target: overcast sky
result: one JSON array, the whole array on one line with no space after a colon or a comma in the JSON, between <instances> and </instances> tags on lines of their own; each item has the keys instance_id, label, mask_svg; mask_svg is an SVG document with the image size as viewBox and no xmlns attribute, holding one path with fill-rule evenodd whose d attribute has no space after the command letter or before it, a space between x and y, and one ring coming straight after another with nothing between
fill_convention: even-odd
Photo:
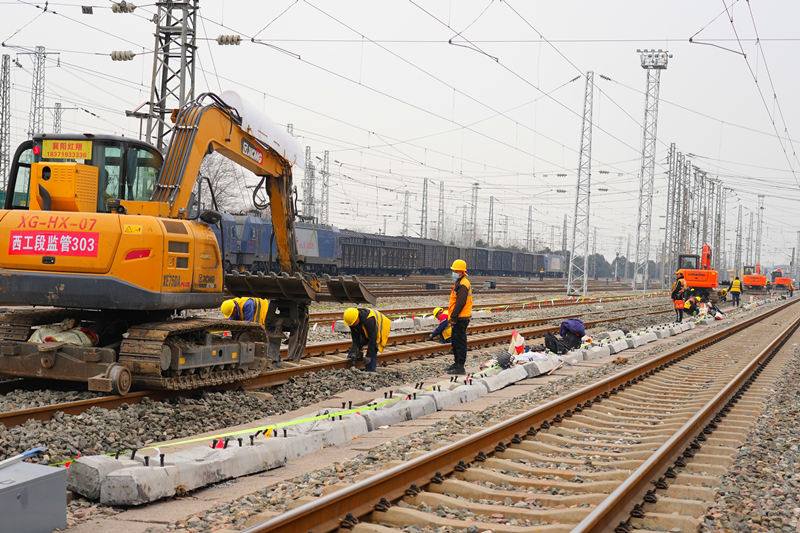
<instances>
[{"instance_id":1,"label":"overcast sky","mask_svg":"<svg viewBox=\"0 0 800 533\"><path fill-rule=\"evenodd\" d=\"M663 241L667 148L673 141L681 152L696 154L694 162L735 191L727 201L728 240L733 247L738 201L745 207L744 230L759 193L767 195L762 263L787 263L797 240L800 160L793 152L800 137L798 56L800 5L797 1L572 1L440 1L200 0L196 93L235 89L281 125L291 123L301 145L310 145L315 156L331 151L331 222L337 226L374 232L387 224L388 233L400 233L405 190L409 192L411 232L418 232L423 178L429 178L429 226L438 226L439 182L445 182L445 230L460 227L472 184L479 183L478 233L485 239L490 195L495 197L496 240L503 242L503 217L508 217L508 241L524 245L529 204L534 208L536 241L549 245L553 226L558 249L564 213L572 217L585 79L575 77L589 70L596 72L591 224L598 232L597 250L607 256L625 251L627 235L635 238L646 74L640 65L637 48L663 48L674 55L661 79L652 247ZM28 128L32 58L22 53L38 45L47 47L46 106L61 102L65 110L62 130L138 136L139 122L124 115L149 98L155 5L143 4L132 14L113 14L109 3L95 1L92 15L80 13L84 3L50 2L47 13L29 1L1 1L3 51L23 67L12 67L12 146L24 140ZM241 46L219 46L214 39L221 34L241 34ZM109 52L129 49L137 54L132 62L111 62ZM45 129L52 127L52 114L46 112ZM303 171L295 169L295 180L299 188ZM726 3L734 23L725 14Z\"/></svg>"}]
</instances>

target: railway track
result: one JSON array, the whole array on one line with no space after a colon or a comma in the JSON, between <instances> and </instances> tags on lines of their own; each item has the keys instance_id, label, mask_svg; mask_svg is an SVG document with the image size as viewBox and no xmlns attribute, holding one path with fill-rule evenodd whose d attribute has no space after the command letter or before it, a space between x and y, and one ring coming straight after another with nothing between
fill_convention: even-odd
<instances>
[{"instance_id":1,"label":"railway track","mask_svg":"<svg viewBox=\"0 0 800 533\"><path fill-rule=\"evenodd\" d=\"M354 363L341 352L350 346L350 340L308 345L306 355L300 362L284 361L281 368L269 370L258 376L225 388L241 388L252 390L279 385L307 373L352 367ZM114 408L122 404L137 403L147 398L158 400L184 395L192 391L151 390L134 392L124 396L106 396L27 409L0 413L0 422L7 427L23 424L29 419L48 420L57 412L61 411L70 414L78 414L94 407ZM578 315L519 320L501 323L474 325L469 328L468 345L470 349L507 343L510 330L516 329L528 339L534 339L549 331L557 331L558 327L546 323L573 317ZM394 361L404 361L431 356L451 351L449 345L427 340L427 333L409 333L390 337L390 343L379 357L379 363L384 365ZM602 313L624 313L623 316L584 321L587 327L607 322L673 312L668 308L648 310L631 315L631 309L587 313L583 316Z\"/></svg>"},{"instance_id":2,"label":"railway track","mask_svg":"<svg viewBox=\"0 0 800 533\"><path fill-rule=\"evenodd\" d=\"M766 364L800 325L794 301L784 304L548 402L464 438L286 512L253 527L246 532L350 530L354 533L388 533L412 526L425 530L492 531L496 533L587 531L696 531L708 503L714 499L713 483L725 470L769 390L769 382L780 372Z\"/></svg>"},{"instance_id":3,"label":"railway track","mask_svg":"<svg viewBox=\"0 0 800 533\"><path fill-rule=\"evenodd\" d=\"M601 296L581 298L573 300L554 300L526 301L498 302L485 305L476 306L473 311L490 310L513 310L524 309L532 306L559 307L590 304L609 299L609 297ZM383 314L392 318L400 316L408 316L419 313L430 314L432 310L432 306L418 306L416 307L404 307L379 309ZM330 323L341 318L342 310L310 313L310 323ZM610 298L621 298L639 296L631 294L611 296Z\"/></svg>"}]
</instances>

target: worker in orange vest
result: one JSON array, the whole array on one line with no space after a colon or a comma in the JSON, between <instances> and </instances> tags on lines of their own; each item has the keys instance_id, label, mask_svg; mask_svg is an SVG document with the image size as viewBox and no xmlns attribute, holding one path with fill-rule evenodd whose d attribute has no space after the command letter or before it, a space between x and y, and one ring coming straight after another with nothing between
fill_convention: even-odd
<instances>
[{"instance_id":1,"label":"worker in orange vest","mask_svg":"<svg viewBox=\"0 0 800 533\"><path fill-rule=\"evenodd\" d=\"M457 258L451 266L452 276L454 283L450 296L448 311L449 322L452 327L451 341L455 363L444 371L450 374L466 374L465 367L467 351L467 335L466 331L470 320L473 305L471 284L466 273L466 261Z\"/></svg>"}]
</instances>

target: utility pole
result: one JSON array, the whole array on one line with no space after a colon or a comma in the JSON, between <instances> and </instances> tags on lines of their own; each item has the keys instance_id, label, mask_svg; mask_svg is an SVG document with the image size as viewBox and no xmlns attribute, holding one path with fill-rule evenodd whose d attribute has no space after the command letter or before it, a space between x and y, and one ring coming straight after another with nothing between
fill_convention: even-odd
<instances>
[{"instance_id":1,"label":"utility pole","mask_svg":"<svg viewBox=\"0 0 800 533\"><path fill-rule=\"evenodd\" d=\"M736 232L736 239L734 261L734 277L740 276L742 269L742 205L739 203L738 210Z\"/></svg>"},{"instance_id":2,"label":"utility pole","mask_svg":"<svg viewBox=\"0 0 800 533\"><path fill-rule=\"evenodd\" d=\"M329 224L329 179L330 175L329 166L329 150L325 150L323 157L323 167L321 172L322 176L322 192L320 222L325 225Z\"/></svg>"},{"instance_id":3,"label":"utility pole","mask_svg":"<svg viewBox=\"0 0 800 533\"><path fill-rule=\"evenodd\" d=\"M157 3L155 42L146 140L163 152L166 148L168 138L172 128L170 116L173 109L182 107L189 101L194 99L195 78L196 24L198 5L198 0L162 0Z\"/></svg>"},{"instance_id":4,"label":"utility pole","mask_svg":"<svg viewBox=\"0 0 800 533\"><path fill-rule=\"evenodd\" d=\"M477 218L478 196L479 183L475 182L472 187L472 204L471 219L469 235L470 238L468 246L474 246L476 241L477 233Z\"/></svg>"},{"instance_id":5,"label":"utility pole","mask_svg":"<svg viewBox=\"0 0 800 533\"><path fill-rule=\"evenodd\" d=\"M551 224L550 229L550 245L549 245L551 252L555 252L555 232L556 226Z\"/></svg>"},{"instance_id":6,"label":"utility pole","mask_svg":"<svg viewBox=\"0 0 800 533\"><path fill-rule=\"evenodd\" d=\"M404 191L404 206L402 224L402 236L408 236L409 232L408 233L409 223L409 191Z\"/></svg>"},{"instance_id":7,"label":"utility pole","mask_svg":"<svg viewBox=\"0 0 800 533\"><path fill-rule=\"evenodd\" d=\"M439 196L438 216L437 225L437 236L440 241L444 242L445 238L445 226L444 197L445 185L443 180L440 181Z\"/></svg>"},{"instance_id":8,"label":"utility pole","mask_svg":"<svg viewBox=\"0 0 800 533\"><path fill-rule=\"evenodd\" d=\"M488 223L487 246L491 247L493 244L494 224L493 222L494 218L493 214L494 206L494 197L493 194L490 198L489 208Z\"/></svg>"},{"instance_id":9,"label":"utility pole","mask_svg":"<svg viewBox=\"0 0 800 533\"><path fill-rule=\"evenodd\" d=\"M306 145L305 154L305 170L302 188L303 192L302 213L306 220L310 221L314 219L315 203L315 193L314 189L315 181L315 169L311 154L311 147Z\"/></svg>"},{"instance_id":10,"label":"utility pole","mask_svg":"<svg viewBox=\"0 0 800 533\"><path fill-rule=\"evenodd\" d=\"M508 238L508 219L509 219L508 215L500 215L503 220L503 245L507 247L509 245Z\"/></svg>"},{"instance_id":11,"label":"utility pole","mask_svg":"<svg viewBox=\"0 0 800 533\"><path fill-rule=\"evenodd\" d=\"M597 227L594 227L593 230L592 244L591 259L591 277L595 278L597 277L596 262L596 256L597 234Z\"/></svg>"},{"instance_id":12,"label":"utility pole","mask_svg":"<svg viewBox=\"0 0 800 533\"><path fill-rule=\"evenodd\" d=\"M11 123L10 104L10 55L4 53L0 62L0 188L6 190L6 182L10 168L10 127Z\"/></svg>"},{"instance_id":13,"label":"utility pole","mask_svg":"<svg viewBox=\"0 0 800 533\"><path fill-rule=\"evenodd\" d=\"M420 237L424 239L428 239L428 178L424 178L423 183L422 203L421 212Z\"/></svg>"},{"instance_id":14,"label":"utility pole","mask_svg":"<svg viewBox=\"0 0 800 533\"><path fill-rule=\"evenodd\" d=\"M641 65L647 72L647 83L643 129L643 140L640 179L639 204L637 222L636 253L635 267L632 282L632 289L637 290L637 275L641 275L643 291L647 288L649 253L656 153L656 139L660 81L661 71L667 69L668 59L673 56L667 52L660 50L636 50L640 55Z\"/></svg>"},{"instance_id":15,"label":"utility pole","mask_svg":"<svg viewBox=\"0 0 800 533\"><path fill-rule=\"evenodd\" d=\"M45 68L46 54L44 46L36 46L34 54L34 65L31 94L31 102L28 133L28 138L32 138L34 134L43 132L43 116L44 98L45 76Z\"/></svg>"},{"instance_id":16,"label":"utility pole","mask_svg":"<svg viewBox=\"0 0 800 533\"><path fill-rule=\"evenodd\" d=\"M763 224L764 202L765 196L761 193L758 197L757 229L756 238L755 259L756 264L761 264L761 254L762 242Z\"/></svg>"},{"instance_id":17,"label":"utility pole","mask_svg":"<svg viewBox=\"0 0 800 533\"><path fill-rule=\"evenodd\" d=\"M533 253L533 235L532 231L533 219L533 214L532 205L529 205L528 210L527 230L526 237L526 250L531 253Z\"/></svg>"},{"instance_id":18,"label":"utility pole","mask_svg":"<svg viewBox=\"0 0 800 533\"><path fill-rule=\"evenodd\" d=\"M588 71L586 75L584 106L581 133L581 139L576 186L576 191L570 260L568 271L567 295L576 294L586 295L588 286L587 269L589 230L591 170L592 127L593 95L593 71ZM577 255L583 253L582 263L578 264Z\"/></svg>"},{"instance_id":19,"label":"utility pole","mask_svg":"<svg viewBox=\"0 0 800 533\"><path fill-rule=\"evenodd\" d=\"M568 218L566 212L563 218L562 235L561 252L566 254L567 246Z\"/></svg>"}]
</instances>

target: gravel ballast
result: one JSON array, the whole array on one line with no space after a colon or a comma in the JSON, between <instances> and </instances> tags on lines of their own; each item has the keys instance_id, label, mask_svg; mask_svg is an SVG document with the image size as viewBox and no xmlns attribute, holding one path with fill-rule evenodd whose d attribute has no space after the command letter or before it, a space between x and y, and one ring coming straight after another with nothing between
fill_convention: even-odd
<instances>
[{"instance_id":1,"label":"gravel ballast","mask_svg":"<svg viewBox=\"0 0 800 533\"><path fill-rule=\"evenodd\" d=\"M709 532L796 531L800 521L800 402L800 350L796 346L786 372L775 385L775 393L770 398L727 474L722 477L723 483L717 490L717 499L713 507L709 509L700 530Z\"/></svg>"}]
</instances>

